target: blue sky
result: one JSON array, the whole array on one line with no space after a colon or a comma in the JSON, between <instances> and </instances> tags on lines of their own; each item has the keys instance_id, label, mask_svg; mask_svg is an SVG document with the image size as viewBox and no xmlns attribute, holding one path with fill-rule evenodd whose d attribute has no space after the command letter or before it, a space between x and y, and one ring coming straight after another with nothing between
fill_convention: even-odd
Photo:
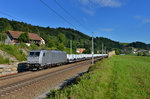
<instances>
[{"instance_id":1,"label":"blue sky","mask_svg":"<svg viewBox=\"0 0 150 99\"><path fill-rule=\"evenodd\" d=\"M77 28L72 27L71 25L67 23L54 13L38 0L1 0L0 7L0 17L4 17L10 19L14 19L18 21L22 21L30 24L42 26L47 27L47 26L55 28L58 27L68 27L73 28L82 32L90 36L91 36L91 32L94 32L94 35L97 36L109 38L116 41L124 42L128 42L141 41L146 43L150 43L150 0L57 0L58 3L62 6L69 12L79 21L80 21L81 25L73 19L60 8L55 2L55 0L42 0L67 20ZM6 13L14 17L14 18L2 14L2 12Z\"/></svg>"}]
</instances>

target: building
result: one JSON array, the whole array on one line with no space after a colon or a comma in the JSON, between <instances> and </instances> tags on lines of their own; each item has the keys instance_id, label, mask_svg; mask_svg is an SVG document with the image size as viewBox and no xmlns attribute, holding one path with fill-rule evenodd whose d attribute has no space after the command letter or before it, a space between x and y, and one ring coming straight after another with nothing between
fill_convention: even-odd
<instances>
[{"instance_id":1,"label":"building","mask_svg":"<svg viewBox=\"0 0 150 99\"><path fill-rule=\"evenodd\" d=\"M14 44L19 43L18 40L19 36L23 33L25 32L19 31L8 31L7 34L7 39L5 40L5 44ZM32 33L28 33L30 41L29 43L33 42L34 43L38 45L45 44L45 42L38 34Z\"/></svg>"},{"instance_id":2,"label":"building","mask_svg":"<svg viewBox=\"0 0 150 99\"><path fill-rule=\"evenodd\" d=\"M77 47L76 52L81 54L82 53L85 51L85 48L78 48Z\"/></svg>"}]
</instances>

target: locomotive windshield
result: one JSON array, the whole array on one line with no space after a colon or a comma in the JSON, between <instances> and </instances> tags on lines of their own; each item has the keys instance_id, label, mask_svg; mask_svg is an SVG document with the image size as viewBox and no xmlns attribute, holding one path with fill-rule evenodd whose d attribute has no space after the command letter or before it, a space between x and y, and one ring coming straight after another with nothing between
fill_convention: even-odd
<instances>
[{"instance_id":1,"label":"locomotive windshield","mask_svg":"<svg viewBox=\"0 0 150 99\"><path fill-rule=\"evenodd\" d=\"M29 56L36 57L38 57L40 54L40 52L30 52Z\"/></svg>"},{"instance_id":2,"label":"locomotive windshield","mask_svg":"<svg viewBox=\"0 0 150 99\"><path fill-rule=\"evenodd\" d=\"M40 52L35 52L35 56L39 56L40 54Z\"/></svg>"},{"instance_id":3,"label":"locomotive windshield","mask_svg":"<svg viewBox=\"0 0 150 99\"><path fill-rule=\"evenodd\" d=\"M33 56L34 54L34 52L30 52L30 56Z\"/></svg>"}]
</instances>

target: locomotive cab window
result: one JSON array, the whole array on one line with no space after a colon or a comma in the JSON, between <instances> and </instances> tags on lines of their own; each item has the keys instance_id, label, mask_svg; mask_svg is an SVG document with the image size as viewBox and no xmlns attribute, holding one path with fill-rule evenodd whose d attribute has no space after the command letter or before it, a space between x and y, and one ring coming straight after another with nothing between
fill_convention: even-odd
<instances>
[{"instance_id":1,"label":"locomotive cab window","mask_svg":"<svg viewBox=\"0 0 150 99\"><path fill-rule=\"evenodd\" d=\"M33 56L34 54L34 52L30 52L30 55L28 56Z\"/></svg>"},{"instance_id":2,"label":"locomotive cab window","mask_svg":"<svg viewBox=\"0 0 150 99\"><path fill-rule=\"evenodd\" d=\"M35 56L39 56L40 54L40 52L35 52Z\"/></svg>"},{"instance_id":3,"label":"locomotive cab window","mask_svg":"<svg viewBox=\"0 0 150 99\"><path fill-rule=\"evenodd\" d=\"M30 55L28 56L36 57L40 55L40 52L30 52Z\"/></svg>"},{"instance_id":4,"label":"locomotive cab window","mask_svg":"<svg viewBox=\"0 0 150 99\"><path fill-rule=\"evenodd\" d=\"M45 53L43 53L43 56L45 56Z\"/></svg>"}]
</instances>

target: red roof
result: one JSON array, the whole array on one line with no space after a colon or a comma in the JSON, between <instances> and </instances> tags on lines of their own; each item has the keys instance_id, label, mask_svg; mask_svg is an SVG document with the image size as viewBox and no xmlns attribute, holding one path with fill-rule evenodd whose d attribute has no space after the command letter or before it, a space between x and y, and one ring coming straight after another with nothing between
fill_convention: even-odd
<instances>
[{"instance_id":1,"label":"red roof","mask_svg":"<svg viewBox=\"0 0 150 99\"><path fill-rule=\"evenodd\" d=\"M22 33L25 33L21 31L8 31L12 37L17 39ZM38 34L32 33L28 33L30 39L33 40L42 40L40 36Z\"/></svg>"}]
</instances>

